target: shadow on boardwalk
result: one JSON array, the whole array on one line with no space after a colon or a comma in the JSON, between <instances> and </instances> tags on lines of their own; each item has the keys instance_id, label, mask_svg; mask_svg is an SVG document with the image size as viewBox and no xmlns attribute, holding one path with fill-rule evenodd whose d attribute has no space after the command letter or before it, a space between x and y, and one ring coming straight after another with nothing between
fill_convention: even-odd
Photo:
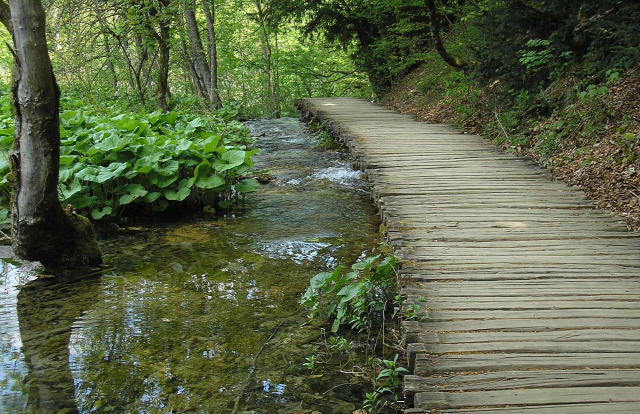
<instances>
[{"instance_id":1,"label":"shadow on boardwalk","mask_svg":"<svg viewBox=\"0 0 640 414\"><path fill-rule=\"evenodd\" d=\"M506 154L478 136L467 135L450 126L419 123L410 116L398 114L360 99L303 99L296 103L302 112L330 125L350 149L358 166L366 171L395 251L404 262L403 271L405 305L420 305L420 321L407 321L404 326L412 375L405 377L405 393L412 406L406 413L568 413L640 413L640 243L636 234L629 233L621 220L599 209L578 190L552 180L549 174L529 160Z\"/></svg>"}]
</instances>

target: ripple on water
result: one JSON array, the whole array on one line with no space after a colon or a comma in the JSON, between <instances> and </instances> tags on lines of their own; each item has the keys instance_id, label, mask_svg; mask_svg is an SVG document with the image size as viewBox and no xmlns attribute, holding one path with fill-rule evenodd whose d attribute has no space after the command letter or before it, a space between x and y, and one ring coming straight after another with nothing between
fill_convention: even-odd
<instances>
[{"instance_id":1,"label":"ripple on water","mask_svg":"<svg viewBox=\"0 0 640 414\"><path fill-rule=\"evenodd\" d=\"M346 165L340 165L320 169L313 173L312 178L316 180L325 180L342 185L347 185L362 184L362 172L353 170Z\"/></svg>"},{"instance_id":2,"label":"ripple on water","mask_svg":"<svg viewBox=\"0 0 640 414\"><path fill-rule=\"evenodd\" d=\"M276 258L281 259L286 258L292 260L297 264L301 264L306 261L313 261L318 257L322 250L330 247L331 243L321 242L315 242L292 240L280 240L266 243L258 243L258 248L261 254L267 255L272 258Z\"/></svg>"}]
</instances>

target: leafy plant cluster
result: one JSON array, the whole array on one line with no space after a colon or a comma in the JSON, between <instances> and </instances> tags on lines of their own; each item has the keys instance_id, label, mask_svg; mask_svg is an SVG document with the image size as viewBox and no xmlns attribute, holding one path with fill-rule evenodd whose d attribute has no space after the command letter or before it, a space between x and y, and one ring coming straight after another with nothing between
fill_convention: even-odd
<instances>
[{"instance_id":1,"label":"leafy plant cluster","mask_svg":"<svg viewBox=\"0 0 640 414\"><path fill-rule=\"evenodd\" d=\"M386 316L392 316L396 314L399 297L392 294L395 289L397 258L390 256L375 255L364 259L352 265L348 271L342 266L338 267L332 272L319 273L310 280L310 285L302 296L301 303L309 309L311 315L330 322L332 334L325 342L327 357L340 358L340 370L346 364L354 364L354 374L359 375L368 383L372 384L372 391L364 395L363 408L370 413L390 412L400 409L401 381L400 376L408 370L398 365L398 354L392 359L378 359L371 356L366 364L371 364L370 369L355 369L354 342L346 339L347 332L341 335L335 334L344 327L370 335L376 325L380 325ZM327 361L321 355L310 355L302 365L313 372L317 371L320 365ZM393 307L393 311L385 316L385 311ZM409 311L405 317L413 318Z\"/></svg>"},{"instance_id":2,"label":"leafy plant cluster","mask_svg":"<svg viewBox=\"0 0 640 414\"><path fill-rule=\"evenodd\" d=\"M178 112L124 113L117 115L93 115L90 108L78 108L61 112L61 148L59 186L59 197L63 205L70 205L76 210L97 220L122 216L126 212L152 213L164 211L175 206L201 206L208 212L214 212L216 208L228 208L236 198L255 190L259 184L255 179L249 177L251 168L254 164L252 157L257 151L249 148L252 141L245 126L232 119L233 113L220 111L208 117ZM11 108L7 95L2 95L0 122L0 144L4 156L0 158L0 174L3 178L0 184L0 218L7 219L11 190L11 179L7 157L13 143L13 130Z\"/></svg>"},{"instance_id":3,"label":"leafy plant cluster","mask_svg":"<svg viewBox=\"0 0 640 414\"><path fill-rule=\"evenodd\" d=\"M375 414L380 412L388 405L396 406L399 402L401 383L401 375L408 373L407 369L398 365L398 354L396 354L392 360L383 359L382 363L384 367L378 374L376 378L377 385L374 391L370 393L366 393L363 404L363 408L369 413ZM393 400L385 400L385 395L390 395Z\"/></svg>"},{"instance_id":4,"label":"leafy plant cluster","mask_svg":"<svg viewBox=\"0 0 640 414\"><path fill-rule=\"evenodd\" d=\"M312 315L331 321L332 325L331 331L336 333L341 326L348 325L353 329L360 331L370 330L374 322L380 318L380 314L388 308L393 302L391 291L395 281L397 259L393 257L387 257L381 260L381 254L363 260L352 265L348 273L341 265L332 272L319 273L310 280L310 285L303 295L301 303L309 309Z\"/></svg>"}]
</instances>

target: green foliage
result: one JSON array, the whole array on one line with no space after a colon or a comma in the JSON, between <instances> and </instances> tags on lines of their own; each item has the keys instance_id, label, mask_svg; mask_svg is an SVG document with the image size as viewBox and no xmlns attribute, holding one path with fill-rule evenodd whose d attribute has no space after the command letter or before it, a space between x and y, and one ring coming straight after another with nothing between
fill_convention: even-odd
<instances>
[{"instance_id":1,"label":"green foliage","mask_svg":"<svg viewBox=\"0 0 640 414\"><path fill-rule=\"evenodd\" d=\"M380 413L385 407L389 406L397 408L401 394L401 376L409 372L406 368L398 366L398 360L399 356L397 353L392 360L388 360L384 359L381 361L384 368L379 372L376 378L377 385L372 393L366 393L362 408L369 413Z\"/></svg>"},{"instance_id":2,"label":"green foliage","mask_svg":"<svg viewBox=\"0 0 640 414\"><path fill-rule=\"evenodd\" d=\"M420 309L420 305L416 304L412 304L407 306L404 317L407 320L414 320L419 318L419 317L418 313Z\"/></svg>"},{"instance_id":3,"label":"green foliage","mask_svg":"<svg viewBox=\"0 0 640 414\"><path fill-rule=\"evenodd\" d=\"M324 130L320 130L315 136L316 144L315 148L319 149L328 150L333 150L341 148L341 146L331 135L328 131Z\"/></svg>"},{"instance_id":4,"label":"green foliage","mask_svg":"<svg viewBox=\"0 0 640 414\"><path fill-rule=\"evenodd\" d=\"M378 387L377 391L381 393L390 392L394 397L396 404L399 396L399 390L401 382L400 378L401 374L409 372L406 368L397 366L398 355L396 354L393 360L384 360L382 361L385 367L378 375L376 379L381 382L381 387Z\"/></svg>"},{"instance_id":5,"label":"green foliage","mask_svg":"<svg viewBox=\"0 0 640 414\"><path fill-rule=\"evenodd\" d=\"M90 108L82 108L63 111L60 117L61 143L59 194L61 202L97 220L107 217L119 217L125 212L159 212L178 205L208 206L208 212L218 207L226 208L235 197L255 190L258 185L257 180L247 177L254 163L251 157L258 151L247 148L251 141L246 128L225 112L206 117L177 112L162 113L158 111L144 114L122 113L116 116L106 115L98 116L91 114ZM13 141L11 109L6 93L2 96L0 122L0 144L5 155L9 152ZM5 211L10 198L9 167L5 157L0 162L0 175L4 177L0 185L0 203Z\"/></svg>"},{"instance_id":6,"label":"green foliage","mask_svg":"<svg viewBox=\"0 0 640 414\"><path fill-rule=\"evenodd\" d=\"M397 260L393 257L386 257L380 261L380 254L363 260L354 264L349 272L345 272L343 267L338 267L332 272L324 272L313 277L310 281L310 285L303 295L301 303L310 309L311 314L331 321L333 332L337 332L342 325L348 325L352 328L361 331L369 330L374 322L392 301L390 297L390 291L395 281L395 268Z\"/></svg>"},{"instance_id":7,"label":"green foliage","mask_svg":"<svg viewBox=\"0 0 640 414\"><path fill-rule=\"evenodd\" d=\"M318 361L315 355L312 355L305 358L306 363L305 361L302 365L307 369L313 373L317 370L318 366Z\"/></svg>"},{"instance_id":8,"label":"green foliage","mask_svg":"<svg viewBox=\"0 0 640 414\"><path fill-rule=\"evenodd\" d=\"M547 1L515 2L483 0L467 17L475 38L470 47L473 51L475 63L474 72L487 82L497 78L505 82L508 88L535 89L571 71L584 76L594 75L601 80L607 71L615 67L629 67L639 60L640 54L636 33L640 30L640 5L637 1L625 0L606 2L587 0L568 2Z\"/></svg>"}]
</instances>

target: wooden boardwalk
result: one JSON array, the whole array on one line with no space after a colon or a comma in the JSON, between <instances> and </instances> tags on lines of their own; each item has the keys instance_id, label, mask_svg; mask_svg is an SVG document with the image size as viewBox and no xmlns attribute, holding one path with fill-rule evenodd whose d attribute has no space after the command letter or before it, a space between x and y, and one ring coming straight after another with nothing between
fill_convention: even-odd
<instances>
[{"instance_id":1,"label":"wooden boardwalk","mask_svg":"<svg viewBox=\"0 0 640 414\"><path fill-rule=\"evenodd\" d=\"M578 190L552 180L548 172L526 159L505 153L480 137L462 133L453 126L426 124L360 99L305 99L296 102L303 114L327 123L350 149L358 167L366 171L394 249L403 261L402 274L406 303L419 305L419 319L404 323L411 373L404 381L409 413L584 414L640 413L640 241L615 217L599 209Z\"/></svg>"}]
</instances>

